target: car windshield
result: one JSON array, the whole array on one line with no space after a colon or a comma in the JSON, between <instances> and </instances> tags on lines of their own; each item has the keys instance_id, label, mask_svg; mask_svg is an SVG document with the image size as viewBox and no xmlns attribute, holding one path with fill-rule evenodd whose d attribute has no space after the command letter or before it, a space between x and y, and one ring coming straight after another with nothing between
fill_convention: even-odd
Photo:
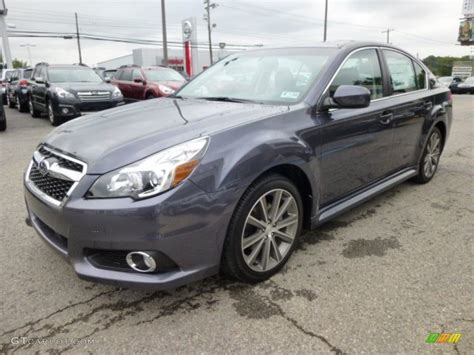
<instances>
[{"instance_id":1,"label":"car windshield","mask_svg":"<svg viewBox=\"0 0 474 355\"><path fill-rule=\"evenodd\" d=\"M95 73L93 69L82 67L60 67L54 68L54 67L49 69L49 81L57 83L66 82L93 82L97 83L103 81L98 74Z\"/></svg>"},{"instance_id":2,"label":"car windshield","mask_svg":"<svg viewBox=\"0 0 474 355\"><path fill-rule=\"evenodd\" d=\"M165 81L183 81L185 80L183 76L177 72L171 69L163 68L162 69L158 69L144 70L147 80L154 82Z\"/></svg>"},{"instance_id":3,"label":"car windshield","mask_svg":"<svg viewBox=\"0 0 474 355\"><path fill-rule=\"evenodd\" d=\"M465 83L469 83L470 84L474 83L474 77L470 77L466 79L465 82Z\"/></svg>"},{"instance_id":4,"label":"car windshield","mask_svg":"<svg viewBox=\"0 0 474 355\"><path fill-rule=\"evenodd\" d=\"M214 99L242 101L254 101L262 103L293 104L301 101L307 93L327 62L339 50L335 48L297 48L287 49L260 50L240 53L228 56L208 69L186 85L176 95L176 96L206 99Z\"/></svg>"}]
</instances>

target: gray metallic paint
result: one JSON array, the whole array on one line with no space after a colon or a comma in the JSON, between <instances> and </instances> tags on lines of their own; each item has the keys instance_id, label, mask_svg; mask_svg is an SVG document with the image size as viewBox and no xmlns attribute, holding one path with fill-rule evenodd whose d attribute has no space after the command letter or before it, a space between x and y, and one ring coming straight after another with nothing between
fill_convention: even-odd
<instances>
[{"instance_id":1,"label":"gray metallic paint","mask_svg":"<svg viewBox=\"0 0 474 355\"><path fill-rule=\"evenodd\" d=\"M34 226L35 216L69 240L67 255L79 276L86 279L132 286L151 286L155 288L170 288L214 274L218 271L224 239L231 216L241 196L254 181L270 170L281 166L301 172L311 184L306 198L311 197L310 221L313 228L335 215L412 176L416 169L428 135L435 125L441 123L448 134L452 115L447 88L438 88L374 100L368 108L354 110L344 109L329 111L320 110L320 99L337 69L349 53L362 47L386 46L375 44L351 44L344 46L327 66L303 102L291 106L261 105L166 98L129 105L81 118L61 126L46 137L44 144L88 163L88 171L63 207L51 206L40 200L25 187L25 198ZM168 147L203 135L210 136L209 148L201 163L188 180L174 189L149 199L137 201L128 198L95 200L83 198L99 175L129 164ZM181 268L177 271L155 276L98 269L92 266L83 255L83 247L125 250L161 250ZM379 115L388 109L394 111L390 125L380 125ZM421 108L426 100L433 102L430 109Z\"/></svg>"}]
</instances>

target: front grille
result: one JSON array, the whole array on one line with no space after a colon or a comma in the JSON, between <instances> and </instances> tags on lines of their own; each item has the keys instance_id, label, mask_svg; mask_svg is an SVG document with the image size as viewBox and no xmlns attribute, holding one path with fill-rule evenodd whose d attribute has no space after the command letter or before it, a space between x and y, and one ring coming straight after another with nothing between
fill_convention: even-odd
<instances>
[{"instance_id":1,"label":"front grille","mask_svg":"<svg viewBox=\"0 0 474 355\"><path fill-rule=\"evenodd\" d=\"M43 176L37 168L37 164L34 160L30 170L29 179L38 189L50 197L58 201L62 201L66 197L68 192L74 183L73 181L64 180L60 179L47 175Z\"/></svg>"},{"instance_id":2,"label":"front grille","mask_svg":"<svg viewBox=\"0 0 474 355\"><path fill-rule=\"evenodd\" d=\"M35 153L26 178L26 182L39 196L56 205L60 205L71 192L77 182L83 177L86 172L86 164L69 157L44 146L41 146Z\"/></svg>"},{"instance_id":3,"label":"front grille","mask_svg":"<svg viewBox=\"0 0 474 355\"><path fill-rule=\"evenodd\" d=\"M62 156L58 155L42 146L41 146L38 151L41 155L45 157L45 158L54 157L59 160L59 166L60 166L67 169L79 172L83 172L83 165L80 164L64 158Z\"/></svg>"},{"instance_id":4,"label":"front grille","mask_svg":"<svg viewBox=\"0 0 474 355\"><path fill-rule=\"evenodd\" d=\"M90 91L86 92L77 92L77 94L81 102L97 102L106 101L110 99L110 92L106 91L99 91L97 92L93 91Z\"/></svg>"}]
</instances>

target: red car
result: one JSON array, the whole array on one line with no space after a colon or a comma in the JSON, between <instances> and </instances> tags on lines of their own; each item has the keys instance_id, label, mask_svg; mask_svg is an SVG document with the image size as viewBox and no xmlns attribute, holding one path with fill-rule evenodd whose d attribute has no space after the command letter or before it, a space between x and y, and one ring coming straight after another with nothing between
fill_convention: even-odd
<instances>
[{"instance_id":1,"label":"red car","mask_svg":"<svg viewBox=\"0 0 474 355\"><path fill-rule=\"evenodd\" d=\"M135 101L156 98L171 95L186 82L185 78L178 72L170 68L158 66L148 67L142 67L135 65L127 65L119 68L111 80L111 83L117 86L121 91L126 101Z\"/></svg>"}]
</instances>

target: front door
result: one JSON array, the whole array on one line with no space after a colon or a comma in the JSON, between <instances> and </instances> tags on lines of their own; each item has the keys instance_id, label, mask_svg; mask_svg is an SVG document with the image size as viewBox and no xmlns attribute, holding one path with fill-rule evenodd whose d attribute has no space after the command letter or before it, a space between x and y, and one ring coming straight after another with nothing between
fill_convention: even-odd
<instances>
[{"instance_id":1,"label":"front door","mask_svg":"<svg viewBox=\"0 0 474 355\"><path fill-rule=\"evenodd\" d=\"M320 156L321 202L323 206L331 203L387 175L387 160L392 151L393 137L392 123L393 113L385 100L378 100L384 97L384 88L379 55L377 49L364 49L354 53L347 59L329 87L329 94L333 95L339 85L359 85L370 89L372 102L369 107L361 109L337 109L321 114L319 118L323 126L321 136L322 142Z\"/></svg>"}]
</instances>

